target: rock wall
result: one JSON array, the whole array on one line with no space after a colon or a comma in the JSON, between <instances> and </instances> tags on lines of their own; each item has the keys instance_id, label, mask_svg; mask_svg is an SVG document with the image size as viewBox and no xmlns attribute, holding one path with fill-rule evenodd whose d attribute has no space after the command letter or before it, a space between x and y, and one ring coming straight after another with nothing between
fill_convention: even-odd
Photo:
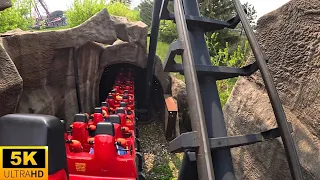
<instances>
[{"instance_id":1,"label":"rock wall","mask_svg":"<svg viewBox=\"0 0 320 180\"><path fill-rule=\"evenodd\" d=\"M9 55L8 55L3 46L2 40L0 38L0 101L3 106L1 107L0 116L2 116L11 112L15 112L17 104L19 100L19 96L22 90L22 79L18 72L18 71ZM0 11L1 11L7 8L11 7L11 1L9 0L1 0L0 3Z\"/></svg>"},{"instance_id":2,"label":"rock wall","mask_svg":"<svg viewBox=\"0 0 320 180\"><path fill-rule=\"evenodd\" d=\"M280 8L264 16L258 21L257 36L260 44L267 57L269 66L284 107L288 121L292 122L294 129L293 136L298 153L303 173L304 179L313 179L315 180L320 178L320 143L319 139L320 135L320 70L320 27L318 26L320 11L320 1L316 0L293 0ZM237 135L257 132L276 127L276 123L268 97L259 74L256 74L248 78L240 78L237 83L224 109L226 121L229 127L229 131L230 135ZM281 141L282 140L278 139L265 143L261 143L253 145L247 147L237 148L232 151L238 179L291 179L288 165Z\"/></svg>"},{"instance_id":3,"label":"rock wall","mask_svg":"<svg viewBox=\"0 0 320 180\"><path fill-rule=\"evenodd\" d=\"M9 56L4 49L2 45L2 43L0 43L0 92L0 101L2 105L0 113L0 117L11 112L15 112L17 104L19 100L19 96L22 90L23 82L22 84L22 79L17 70L14 64Z\"/></svg>"},{"instance_id":4,"label":"rock wall","mask_svg":"<svg viewBox=\"0 0 320 180\"><path fill-rule=\"evenodd\" d=\"M33 32L19 31L12 31L1 35L5 51L0 51L3 52L0 57L6 60L10 70L16 72L10 72L5 70L4 66L0 67L6 79L0 79L3 81L10 82L14 84L6 84L1 82L0 87L0 97L5 96L10 103L1 103L0 112L1 115L17 112L18 113L37 113L54 115L70 123L73 119L74 114L78 112L77 100L75 86L74 60L76 59L78 64L80 95L84 113L91 111L99 104L99 84L101 76L106 66L117 63L130 63L142 68L146 67L147 61L147 39L148 27L141 22L130 22L125 18L110 16L105 8L81 25L70 29L53 31ZM169 78L168 74L161 71L162 67L158 65L156 68L157 73L155 75L160 78L160 82L165 82ZM19 96L22 84L23 79L23 89Z\"/></svg>"},{"instance_id":5,"label":"rock wall","mask_svg":"<svg viewBox=\"0 0 320 180\"><path fill-rule=\"evenodd\" d=\"M0 11L1 11L12 6L11 0L0 0Z\"/></svg>"}]
</instances>

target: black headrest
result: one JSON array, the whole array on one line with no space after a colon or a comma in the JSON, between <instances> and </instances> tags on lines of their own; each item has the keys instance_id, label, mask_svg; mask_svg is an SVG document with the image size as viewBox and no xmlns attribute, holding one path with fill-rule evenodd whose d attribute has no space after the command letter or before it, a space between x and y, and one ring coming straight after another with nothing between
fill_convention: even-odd
<instances>
[{"instance_id":1,"label":"black headrest","mask_svg":"<svg viewBox=\"0 0 320 180\"><path fill-rule=\"evenodd\" d=\"M119 114L125 114L125 109L123 107L119 107L116 111L116 115L117 114L121 113Z\"/></svg>"},{"instance_id":2,"label":"black headrest","mask_svg":"<svg viewBox=\"0 0 320 180\"><path fill-rule=\"evenodd\" d=\"M112 89L114 90L111 90L111 93L116 93L116 89Z\"/></svg>"},{"instance_id":3,"label":"black headrest","mask_svg":"<svg viewBox=\"0 0 320 180\"><path fill-rule=\"evenodd\" d=\"M86 115L84 114L76 114L74 117L74 122L82 122L87 123L88 120Z\"/></svg>"},{"instance_id":4,"label":"black headrest","mask_svg":"<svg viewBox=\"0 0 320 180\"><path fill-rule=\"evenodd\" d=\"M128 99L128 95L123 95L122 99L123 98L124 99Z\"/></svg>"},{"instance_id":5,"label":"black headrest","mask_svg":"<svg viewBox=\"0 0 320 180\"><path fill-rule=\"evenodd\" d=\"M108 107L108 103L106 102L102 102L101 105L102 106Z\"/></svg>"},{"instance_id":6,"label":"black headrest","mask_svg":"<svg viewBox=\"0 0 320 180\"><path fill-rule=\"evenodd\" d=\"M127 114L130 115L132 114L132 111L131 110L127 110Z\"/></svg>"},{"instance_id":7,"label":"black headrest","mask_svg":"<svg viewBox=\"0 0 320 180\"><path fill-rule=\"evenodd\" d=\"M108 121L112 123L114 123L121 124L121 120L119 115L111 115L108 117Z\"/></svg>"},{"instance_id":8,"label":"black headrest","mask_svg":"<svg viewBox=\"0 0 320 180\"><path fill-rule=\"evenodd\" d=\"M64 129L67 130L66 126L66 122L64 120L60 120L60 121L63 125Z\"/></svg>"},{"instance_id":9,"label":"black headrest","mask_svg":"<svg viewBox=\"0 0 320 180\"><path fill-rule=\"evenodd\" d=\"M105 134L113 136L115 135L114 125L110 122L99 122L96 127L96 135L97 135L101 134L99 135Z\"/></svg>"},{"instance_id":10,"label":"black headrest","mask_svg":"<svg viewBox=\"0 0 320 180\"><path fill-rule=\"evenodd\" d=\"M124 90L124 93L127 94L130 92L128 90Z\"/></svg>"},{"instance_id":11,"label":"black headrest","mask_svg":"<svg viewBox=\"0 0 320 180\"><path fill-rule=\"evenodd\" d=\"M120 107L127 107L127 103L125 102L121 102L120 105Z\"/></svg>"},{"instance_id":12,"label":"black headrest","mask_svg":"<svg viewBox=\"0 0 320 180\"><path fill-rule=\"evenodd\" d=\"M106 98L110 99L114 99L112 95L108 95L108 97Z\"/></svg>"},{"instance_id":13,"label":"black headrest","mask_svg":"<svg viewBox=\"0 0 320 180\"><path fill-rule=\"evenodd\" d=\"M53 116L46 115L28 114L10 114L0 118L0 146L48 146L48 156L49 174L53 174L63 169L67 169L66 153L65 146L64 134L65 130L61 121L57 118Z\"/></svg>"},{"instance_id":14,"label":"black headrest","mask_svg":"<svg viewBox=\"0 0 320 180\"><path fill-rule=\"evenodd\" d=\"M94 111L94 113L102 113L102 108L100 107L96 107Z\"/></svg>"}]
</instances>

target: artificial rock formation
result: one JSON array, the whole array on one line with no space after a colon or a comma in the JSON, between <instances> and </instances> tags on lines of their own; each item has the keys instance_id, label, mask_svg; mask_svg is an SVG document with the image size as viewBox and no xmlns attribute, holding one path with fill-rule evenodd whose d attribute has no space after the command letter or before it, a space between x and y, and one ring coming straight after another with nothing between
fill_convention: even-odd
<instances>
[{"instance_id":1,"label":"artificial rock formation","mask_svg":"<svg viewBox=\"0 0 320 180\"><path fill-rule=\"evenodd\" d=\"M0 38L0 101L3 106L1 107L0 116L2 116L11 112L14 112L18 103L20 94L22 89L22 79L19 74L17 70L17 69L9 56L5 50L2 43L2 41ZM11 7L11 1L9 0L1 0L0 3L0 11L1 11L9 7Z\"/></svg>"},{"instance_id":2,"label":"artificial rock formation","mask_svg":"<svg viewBox=\"0 0 320 180\"><path fill-rule=\"evenodd\" d=\"M2 34L2 39L5 50L0 57L8 59L7 61L12 64L12 72L16 69L19 71L15 73L3 70L4 77L9 76L12 83L16 82L15 86L9 84L3 88L0 85L0 98L4 95L12 94L10 110L6 111L3 109L9 105L1 103L0 111L1 115L15 112L22 113L37 113L54 115L60 118L66 119L68 123L72 122L74 114L78 113L77 99L75 85L75 78L74 63L77 59L78 69L78 79L80 92L80 96L83 112L91 112L99 103L99 85L102 74L106 66L118 63L128 63L133 64L141 68L145 67L147 63L146 39L148 30L146 25L140 22L130 22L124 18L109 16L106 8L79 26L69 29L54 31L34 32L18 31L14 31ZM162 77L169 77L162 71L155 76ZM16 93L20 92L18 87L22 85L21 77L23 81L23 89L20 95ZM156 66L156 69L162 69L162 66ZM11 59L5 57L7 53ZM16 112L13 107L17 107Z\"/></svg>"},{"instance_id":3,"label":"artificial rock formation","mask_svg":"<svg viewBox=\"0 0 320 180\"><path fill-rule=\"evenodd\" d=\"M1 43L0 44L0 96L0 101L3 106L1 107L0 116L2 116L9 113L14 112L18 103L20 92L21 94L22 86L22 79L19 74L16 68L11 59L4 49Z\"/></svg>"},{"instance_id":4,"label":"artificial rock formation","mask_svg":"<svg viewBox=\"0 0 320 180\"><path fill-rule=\"evenodd\" d=\"M1 11L12 6L11 0L0 0L0 11Z\"/></svg>"},{"instance_id":5,"label":"artificial rock formation","mask_svg":"<svg viewBox=\"0 0 320 180\"><path fill-rule=\"evenodd\" d=\"M293 136L301 165L304 179L310 179L315 180L320 178L320 143L319 139L320 135L320 81L320 29L317 23L320 15L320 1L316 0L293 0L280 8L264 16L258 21L257 36L263 50L267 57L270 70L273 77L281 99L283 103L287 118L292 124L294 129ZM239 79L224 109L225 116L229 131L229 135L238 135L264 131L268 129L276 127L276 123L268 97L259 74L256 74L250 77ZM267 142L234 149L232 151L238 179L275 179L280 180L291 179L290 172L281 140L279 139Z\"/></svg>"}]
</instances>

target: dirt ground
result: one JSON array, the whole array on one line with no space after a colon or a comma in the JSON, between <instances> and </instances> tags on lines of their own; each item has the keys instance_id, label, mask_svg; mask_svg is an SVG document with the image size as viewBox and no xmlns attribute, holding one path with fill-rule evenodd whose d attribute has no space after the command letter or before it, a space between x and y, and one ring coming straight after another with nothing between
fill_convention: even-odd
<instances>
[{"instance_id":1,"label":"dirt ground","mask_svg":"<svg viewBox=\"0 0 320 180\"><path fill-rule=\"evenodd\" d=\"M182 158L182 154L172 154L168 152L168 143L165 138L161 123L156 121L150 124L139 125L138 127L140 131L141 148L144 158L144 168L146 176L148 180L176 180L178 176L178 171L180 167Z\"/></svg>"}]
</instances>

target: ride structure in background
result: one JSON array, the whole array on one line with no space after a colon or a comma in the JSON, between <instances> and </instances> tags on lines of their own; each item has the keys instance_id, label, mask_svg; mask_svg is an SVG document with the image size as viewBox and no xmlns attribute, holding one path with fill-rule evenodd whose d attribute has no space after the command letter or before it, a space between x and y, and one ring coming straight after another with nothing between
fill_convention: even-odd
<instances>
[{"instance_id":1,"label":"ride structure in background","mask_svg":"<svg viewBox=\"0 0 320 180\"><path fill-rule=\"evenodd\" d=\"M55 11L50 13L49 9L44 0L34 0L33 3L34 10L36 23L33 28L35 29L39 29L42 27L49 28L53 28L61 26L65 26L67 25L66 18L64 15L63 11L59 10Z\"/></svg>"}]
</instances>

